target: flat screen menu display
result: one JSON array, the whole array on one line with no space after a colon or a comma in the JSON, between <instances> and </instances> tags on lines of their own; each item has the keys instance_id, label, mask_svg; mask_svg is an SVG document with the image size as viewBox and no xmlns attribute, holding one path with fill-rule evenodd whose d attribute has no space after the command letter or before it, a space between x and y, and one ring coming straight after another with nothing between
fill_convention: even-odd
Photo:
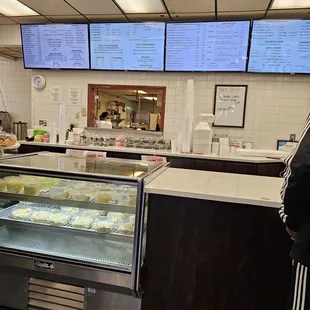
<instances>
[{"instance_id":1,"label":"flat screen menu display","mask_svg":"<svg viewBox=\"0 0 310 310\"><path fill-rule=\"evenodd\" d=\"M250 72L273 73L310 73L310 20L260 20L258 21L254 21L252 33L252 37L248 70Z\"/></svg>"},{"instance_id":2,"label":"flat screen menu display","mask_svg":"<svg viewBox=\"0 0 310 310\"><path fill-rule=\"evenodd\" d=\"M91 69L104 70L126 70L149 71L163 71L164 63L165 24L166 23L105 23L103 24L90 24L91 52Z\"/></svg>"},{"instance_id":3,"label":"flat screen menu display","mask_svg":"<svg viewBox=\"0 0 310 310\"><path fill-rule=\"evenodd\" d=\"M167 24L166 49L166 71L245 71L246 69L249 35L250 21L237 21L235 22L212 22L190 23L173 23Z\"/></svg>"},{"instance_id":4,"label":"flat screen menu display","mask_svg":"<svg viewBox=\"0 0 310 310\"><path fill-rule=\"evenodd\" d=\"M87 24L67 24L59 25L21 25L22 41L23 45L24 63L25 68L31 69L35 68L54 69L89 69L89 49L88 26Z\"/></svg>"}]
</instances>

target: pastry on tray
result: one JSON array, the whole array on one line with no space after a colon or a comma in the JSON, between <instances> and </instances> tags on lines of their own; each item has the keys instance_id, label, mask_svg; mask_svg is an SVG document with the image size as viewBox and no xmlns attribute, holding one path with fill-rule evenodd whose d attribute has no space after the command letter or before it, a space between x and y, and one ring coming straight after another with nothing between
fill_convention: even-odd
<instances>
[{"instance_id":1,"label":"pastry on tray","mask_svg":"<svg viewBox=\"0 0 310 310\"><path fill-rule=\"evenodd\" d=\"M7 190L7 182L5 180L1 180L0 178L0 192L6 192Z\"/></svg>"},{"instance_id":2,"label":"pastry on tray","mask_svg":"<svg viewBox=\"0 0 310 310\"><path fill-rule=\"evenodd\" d=\"M61 209L64 213L68 214L73 215L79 212L80 212L80 208L74 207L62 207Z\"/></svg>"},{"instance_id":3,"label":"pastry on tray","mask_svg":"<svg viewBox=\"0 0 310 310\"><path fill-rule=\"evenodd\" d=\"M18 179L16 180L9 180L7 183L7 191L10 193L15 194L19 194L23 193L24 189L24 185L22 181Z\"/></svg>"},{"instance_id":4,"label":"pastry on tray","mask_svg":"<svg viewBox=\"0 0 310 310\"><path fill-rule=\"evenodd\" d=\"M49 223L50 218L52 214L50 212L44 211L36 211L35 213L34 211L30 217L30 219L32 222L41 223L45 223L43 224Z\"/></svg>"},{"instance_id":5,"label":"pastry on tray","mask_svg":"<svg viewBox=\"0 0 310 310\"><path fill-rule=\"evenodd\" d=\"M91 194L88 192L84 191L81 191L77 192L73 192L72 195L72 200L76 201L87 202L91 200Z\"/></svg>"},{"instance_id":6,"label":"pastry on tray","mask_svg":"<svg viewBox=\"0 0 310 310\"><path fill-rule=\"evenodd\" d=\"M18 209L13 211L11 215L12 218L15 219L27 221L29 218L32 212L33 211L29 208L24 208L26 209Z\"/></svg>"},{"instance_id":7,"label":"pastry on tray","mask_svg":"<svg viewBox=\"0 0 310 310\"><path fill-rule=\"evenodd\" d=\"M94 220L94 218L90 217L89 217L78 216L74 218L71 224L72 226L72 227L76 228L89 229L91 227Z\"/></svg>"},{"instance_id":8,"label":"pastry on tray","mask_svg":"<svg viewBox=\"0 0 310 310\"><path fill-rule=\"evenodd\" d=\"M40 194L40 190L41 188L40 183L28 183L24 184L24 193L25 195L34 196L38 196Z\"/></svg>"},{"instance_id":9,"label":"pastry on tray","mask_svg":"<svg viewBox=\"0 0 310 310\"><path fill-rule=\"evenodd\" d=\"M52 188L50 192L50 198L56 200L68 200L70 197L70 193L68 189L59 187Z\"/></svg>"},{"instance_id":10,"label":"pastry on tray","mask_svg":"<svg viewBox=\"0 0 310 310\"><path fill-rule=\"evenodd\" d=\"M65 226L69 224L71 217L70 215L62 213L55 213L50 215L49 224L55 226Z\"/></svg>"},{"instance_id":11,"label":"pastry on tray","mask_svg":"<svg viewBox=\"0 0 310 310\"><path fill-rule=\"evenodd\" d=\"M81 216L86 217L90 217L94 218L100 216L104 214L104 211L96 210L88 210L82 209L82 211Z\"/></svg>"},{"instance_id":12,"label":"pastry on tray","mask_svg":"<svg viewBox=\"0 0 310 310\"><path fill-rule=\"evenodd\" d=\"M125 223L121 224L118 228L118 233L124 235L130 235L130 236L134 235L134 229L135 225L132 223Z\"/></svg>"},{"instance_id":13,"label":"pastry on tray","mask_svg":"<svg viewBox=\"0 0 310 310\"><path fill-rule=\"evenodd\" d=\"M96 200L97 203L101 203L106 204L110 203L113 199L114 197L108 192L100 192L97 197Z\"/></svg>"},{"instance_id":14,"label":"pastry on tray","mask_svg":"<svg viewBox=\"0 0 310 310\"><path fill-rule=\"evenodd\" d=\"M103 233L112 233L114 229L114 223L106 220L104 221L98 221L93 224L92 229L98 232Z\"/></svg>"}]
</instances>

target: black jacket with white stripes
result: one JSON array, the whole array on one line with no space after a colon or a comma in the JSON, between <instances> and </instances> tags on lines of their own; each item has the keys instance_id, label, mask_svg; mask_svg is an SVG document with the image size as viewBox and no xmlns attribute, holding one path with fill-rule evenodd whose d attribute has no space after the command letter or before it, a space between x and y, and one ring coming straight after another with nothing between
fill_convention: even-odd
<instances>
[{"instance_id":1,"label":"black jacket with white stripes","mask_svg":"<svg viewBox=\"0 0 310 310\"><path fill-rule=\"evenodd\" d=\"M307 119L305 128L302 132L300 140L296 148L292 154L285 159L286 168L284 174L284 183L281 192L281 197L283 202L282 207L279 212L281 218L290 230L298 233L291 252L291 256L297 261L306 266L310 266L310 198L309 200L310 192L310 114Z\"/></svg>"}]
</instances>

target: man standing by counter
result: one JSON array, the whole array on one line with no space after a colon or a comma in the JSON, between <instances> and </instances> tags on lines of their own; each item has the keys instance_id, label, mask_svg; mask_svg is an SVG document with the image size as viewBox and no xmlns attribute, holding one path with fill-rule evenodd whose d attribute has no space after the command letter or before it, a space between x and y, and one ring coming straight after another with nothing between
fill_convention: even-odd
<instances>
[{"instance_id":1,"label":"man standing by counter","mask_svg":"<svg viewBox=\"0 0 310 310\"><path fill-rule=\"evenodd\" d=\"M281 218L286 225L286 229L294 242L290 255L293 259L293 277L290 297L289 302L288 310L310 310L310 273L308 276L308 267L310 267L310 201L309 197L310 185L310 115L309 115L299 143L293 153L285 159L286 169L284 175L284 182L281 193L283 204L279 212Z\"/></svg>"}]
</instances>

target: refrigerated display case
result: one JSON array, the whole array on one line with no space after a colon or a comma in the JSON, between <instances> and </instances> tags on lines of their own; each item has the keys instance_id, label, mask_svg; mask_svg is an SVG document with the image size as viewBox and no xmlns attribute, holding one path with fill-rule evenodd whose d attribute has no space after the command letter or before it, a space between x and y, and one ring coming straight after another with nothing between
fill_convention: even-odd
<instances>
[{"instance_id":1,"label":"refrigerated display case","mask_svg":"<svg viewBox=\"0 0 310 310\"><path fill-rule=\"evenodd\" d=\"M167 164L157 165L153 163L107 158L83 158L51 153L36 153L0 160L0 199L7 200L0 208L0 271L5 270L4 276L16 276L18 280L11 286L21 286L23 292L18 299L0 294L0 305L14 307L18 303L20 309L61 309L59 305L73 309L116 309L115 300L122 295L140 297L140 274L145 250L146 212L147 205L144 186L167 168ZM96 300L105 306L100 308ZM127 309L136 309L128 305ZM0 291L4 290L1 284Z\"/></svg>"}]
</instances>

